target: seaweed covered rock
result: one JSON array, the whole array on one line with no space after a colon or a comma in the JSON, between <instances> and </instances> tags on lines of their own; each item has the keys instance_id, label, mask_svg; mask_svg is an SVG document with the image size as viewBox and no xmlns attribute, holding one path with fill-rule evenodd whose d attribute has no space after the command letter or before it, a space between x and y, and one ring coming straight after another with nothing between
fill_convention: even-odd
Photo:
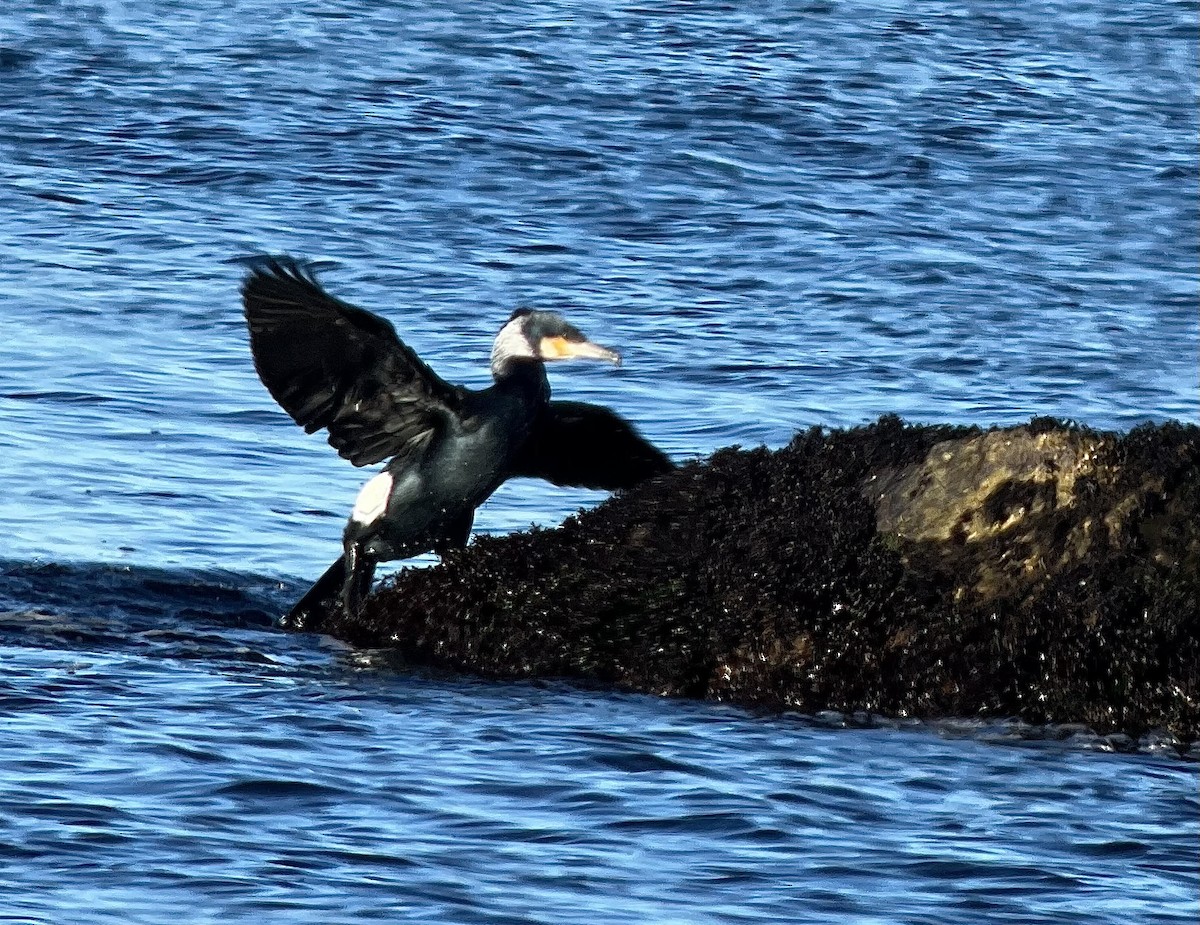
<instances>
[{"instance_id":1,"label":"seaweed covered rock","mask_svg":"<svg viewBox=\"0 0 1200 925\"><path fill-rule=\"evenodd\" d=\"M867 711L894 716L1019 716L1031 722L1083 722L1100 732L1138 733L1159 726L1192 741L1200 724L1200 428L1180 425L1146 426L1120 436L1047 420L1001 430L908 425L888 417L873 425L844 431L808 430L779 451L728 449L636 487L557 527L480 540L431 568L405 570L369 601L360 617L336 621L326 630L357 645L394 647L412 662L501 677L560 677L610 683L645 692L723 700L772 709Z\"/></svg>"}]
</instances>

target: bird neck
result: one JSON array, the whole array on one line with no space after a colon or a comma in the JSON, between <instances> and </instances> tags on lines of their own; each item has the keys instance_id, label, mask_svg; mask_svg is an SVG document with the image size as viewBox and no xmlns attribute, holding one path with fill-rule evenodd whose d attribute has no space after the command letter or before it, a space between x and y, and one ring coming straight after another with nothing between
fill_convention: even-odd
<instances>
[{"instance_id":1,"label":"bird neck","mask_svg":"<svg viewBox=\"0 0 1200 925\"><path fill-rule=\"evenodd\" d=\"M520 392L529 402L549 401L550 387L544 363L538 360L514 357L509 357L500 363L493 361L492 370L496 386L507 391Z\"/></svg>"}]
</instances>

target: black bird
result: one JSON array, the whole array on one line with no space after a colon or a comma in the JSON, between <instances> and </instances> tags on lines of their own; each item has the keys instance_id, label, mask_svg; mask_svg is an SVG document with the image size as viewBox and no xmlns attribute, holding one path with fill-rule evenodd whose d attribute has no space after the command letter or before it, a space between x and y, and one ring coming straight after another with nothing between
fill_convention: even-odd
<instances>
[{"instance_id":1,"label":"black bird","mask_svg":"<svg viewBox=\"0 0 1200 925\"><path fill-rule=\"evenodd\" d=\"M477 392L443 381L400 340L390 322L325 293L307 264L285 257L255 259L242 291L255 367L266 388L288 414L309 433L325 428L330 444L356 467L391 460L361 489L343 535L343 553L295 606L284 623L295 628L312 628L334 607L355 615L370 589L376 563L466 546L476 510L503 482L512 477L538 477L556 484L616 490L674 468L666 456L638 434L631 424L606 408L578 402L552 402L544 362L580 357L620 363L618 353L593 343L556 313L518 309L496 335L491 355L492 386Z\"/></svg>"}]
</instances>

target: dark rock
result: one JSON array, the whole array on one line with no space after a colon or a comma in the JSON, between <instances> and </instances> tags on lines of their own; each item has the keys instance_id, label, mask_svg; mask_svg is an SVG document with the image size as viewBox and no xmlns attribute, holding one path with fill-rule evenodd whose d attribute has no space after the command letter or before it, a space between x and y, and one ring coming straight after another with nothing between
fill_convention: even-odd
<instances>
[{"instance_id":1,"label":"dark rock","mask_svg":"<svg viewBox=\"0 0 1200 925\"><path fill-rule=\"evenodd\" d=\"M1031 723L1083 723L1101 735L1163 729L1184 743L1197 739L1200 711L1200 428L1175 424L1144 426L1124 436L1046 420L999 430L905 425L894 417L867 427L831 432L812 428L778 451L727 449L619 495L555 528L482 539L433 568L405 570L373 597L357 619L335 619L326 630L357 645L397 647L409 661L498 677L564 677L668 695L717 699L762 708L922 717L1017 716Z\"/></svg>"}]
</instances>

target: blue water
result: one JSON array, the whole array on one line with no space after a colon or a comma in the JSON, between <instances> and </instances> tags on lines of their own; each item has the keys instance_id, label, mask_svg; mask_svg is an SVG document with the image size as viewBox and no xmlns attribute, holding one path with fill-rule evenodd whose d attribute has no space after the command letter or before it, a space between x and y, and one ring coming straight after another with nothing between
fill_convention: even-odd
<instances>
[{"instance_id":1,"label":"blue water","mask_svg":"<svg viewBox=\"0 0 1200 925\"><path fill-rule=\"evenodd\" d=\"M914 420L997 424L1049 413L1115 429L1167 418L1200 421L1198 6L1195 2L795 3L277 3L266 0L11 0L0 9L0 732L0 919L22 923L299 922L1121 922L1191 922L1200 908L1200 798L1195 767L1162 750L1109 754L1116 743L1070 729L1040 736L1015 724L845 727L834 718L760 717L716 707L546 685L500 685L407 672L382 655L274 630L270 621L335 554L342 521L365 475L291 424L256 381L238 308L239 257L266 251L313 257L334 292L384 314L446 379L481 385L492 333L516 304L554 308L627 358L622 369L555 368L556 394L612 405L679 460L732 443L782 445L798 427L855 424L892 411ZM479 533L550 522L603 496L527 482L506 486L478 515Z\"/></svg>"}]
</instances>

